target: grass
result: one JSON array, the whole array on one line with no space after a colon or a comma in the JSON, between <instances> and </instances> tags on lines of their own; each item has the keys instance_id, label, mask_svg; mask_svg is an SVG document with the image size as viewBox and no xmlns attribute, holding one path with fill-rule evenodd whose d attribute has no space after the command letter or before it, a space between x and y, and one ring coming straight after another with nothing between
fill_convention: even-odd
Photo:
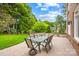
<instances>
[{"instance_id":1,"label":"grass","mask_svg":"<svg viewBox=\"0 0 79 59\"><path fill-rule=\"evenodd\" d=\"M0 35L0 50L6 48L7 48L20 43L24 41L25 40L23 39L28 37L28 35L24 34L15 35L17 34L13 35Z\"/></svg>"}]
</instances>

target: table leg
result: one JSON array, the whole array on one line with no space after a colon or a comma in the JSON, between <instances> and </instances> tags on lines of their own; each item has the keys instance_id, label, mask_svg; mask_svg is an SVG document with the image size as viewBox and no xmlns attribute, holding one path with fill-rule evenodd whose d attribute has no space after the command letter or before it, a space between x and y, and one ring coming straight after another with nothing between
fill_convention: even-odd
<instances>
[{"instance_id":1,"label":"table leg","mask_svg":"<svg viewBox=\"0 0 79 59\"><path fill-rule=\"evenodd\" d=\"M41 52L40 45L42 43L38 43L38 48L40 53Z\"/></svg>"}]
</instances>

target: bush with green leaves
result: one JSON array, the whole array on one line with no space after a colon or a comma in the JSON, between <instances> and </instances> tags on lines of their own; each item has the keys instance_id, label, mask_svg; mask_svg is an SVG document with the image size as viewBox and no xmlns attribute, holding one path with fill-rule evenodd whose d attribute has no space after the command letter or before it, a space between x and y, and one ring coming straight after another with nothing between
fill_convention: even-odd
<instances>
[{"instance_id":1,"label":"bush with green leaves","mask_svg":"<svg viewBox=\"0 0 79 59\"><path fill-rule=\"evenodd\" d=\"M39 32L37 33L42 32L47 32L48 30L49 25L43 22L36 22L32 28L33 33L34 32Z\"/></svg>"}]
</instances>

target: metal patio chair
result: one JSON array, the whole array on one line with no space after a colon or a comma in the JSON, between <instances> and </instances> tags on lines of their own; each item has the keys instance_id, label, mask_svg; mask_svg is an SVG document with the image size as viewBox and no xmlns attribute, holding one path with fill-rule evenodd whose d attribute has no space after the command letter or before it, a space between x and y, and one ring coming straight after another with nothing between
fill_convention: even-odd
<instances>
[{"instance_id":1,"label":"metal patio chair","mask_svg":"<svg viewBox=\"0 0 79 59\"><path fill-rule=\"evenodd\" d=\"M38 46L34 47L34 46L31 40L32 39L25 39L26 45L27 43L28 48L30 48L29 55L31 55L32 56L37 54L37 52L36 47Z\"/></svg>"},{"instance_id":2,"label":"metal patio chair","mask_svg":"<svg viewBox=\"0 0 79 59\"><path fill-rule=\"evenodd\" d=\"M53 45L52 42L53 35L49 36L45 42L44 46L42 43L42 45L45 49L47 53L48 53L48 52L52 47L51 46Z\"/></svg>"}]
</instances>

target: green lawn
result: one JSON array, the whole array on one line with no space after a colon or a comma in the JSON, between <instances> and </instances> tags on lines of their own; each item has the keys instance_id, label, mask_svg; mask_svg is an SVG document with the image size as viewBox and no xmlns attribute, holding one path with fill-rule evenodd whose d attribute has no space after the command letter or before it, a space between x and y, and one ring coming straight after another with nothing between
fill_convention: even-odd
<instances>
[{"instance_id":1,"label":"green lawn","mask_svg":"<svg viewBox=\"0 0 79 59\"><path fill-rule=\"evenodd\" d=\"M24 37L25 38L29 36L25 34L20 35L22 34L18 35L0 35L0 50L6 48L20 43L24 41Z\"/></svg>"}]
</instances>

